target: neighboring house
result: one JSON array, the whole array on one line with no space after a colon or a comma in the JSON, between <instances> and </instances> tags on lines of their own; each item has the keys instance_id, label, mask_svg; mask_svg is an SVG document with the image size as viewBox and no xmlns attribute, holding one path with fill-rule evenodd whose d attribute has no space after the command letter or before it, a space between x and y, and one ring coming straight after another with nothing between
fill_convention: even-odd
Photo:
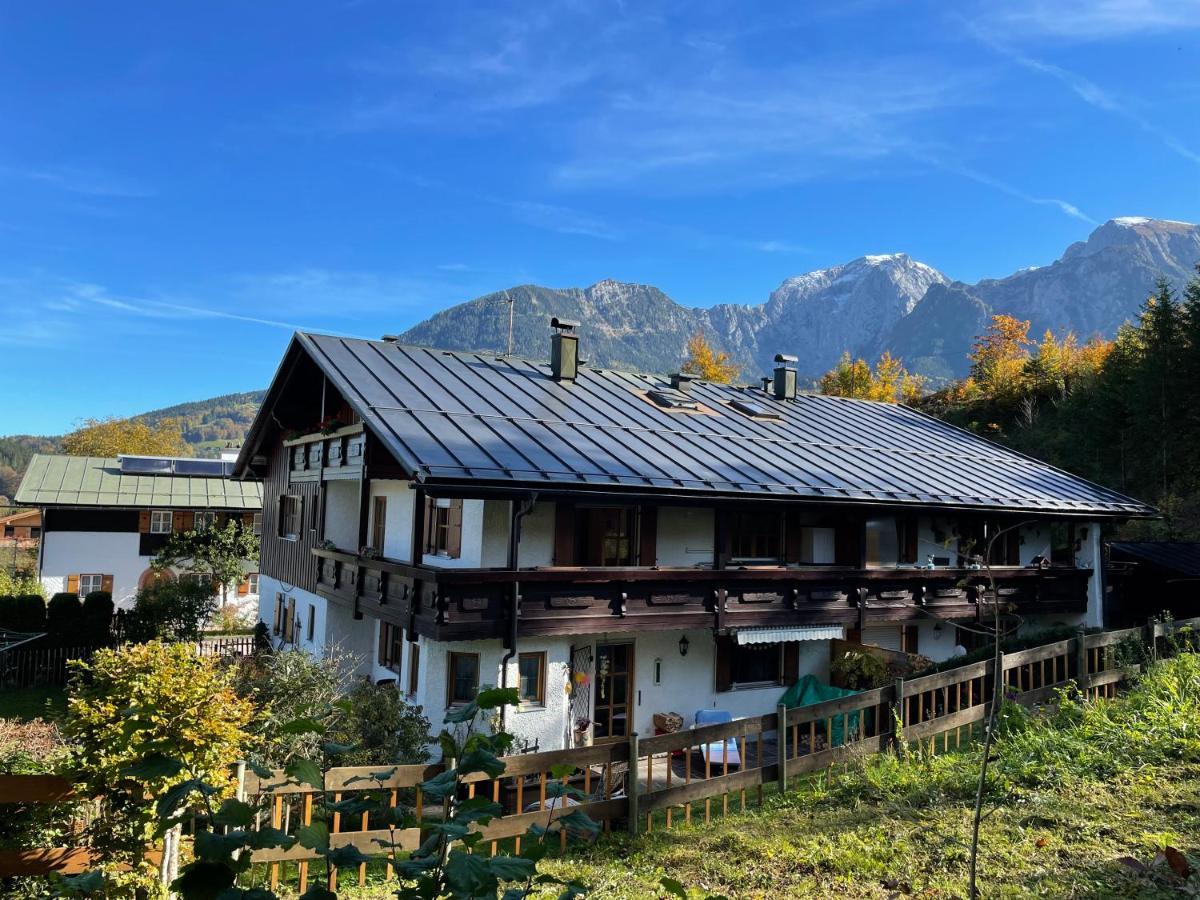
<instances>
[{"instance_id":1,"label":"neighboring house","mask_svg":"<svg viewBox=\"0 0 1200 900\"><path fill-rule=\"evenodd\" d=\"M1200 616L1200 543L1159 541L1114 541L1108 545L1108 552L1106 616L1111 626L1128 627L1145 624L1147 617L1168 611L1177 619ZM1148 606L1145 598L1156 598Z\"/></svg>"},{"instance_id":2,"label":"neighboring house","mask_svg":"<svg viewBox=\"0 0 1200 900\"><path fill-rule=\"evenodd\" d=\"M944 660L961 639L954 624L990 615L990 594L968 558L986 537L1015 524L993 547L1000 600L1015 604L1028 624L1101 624L1100 522L1154 514L1152 508L901 406L796 393L796 371L785 359L762 387L739 387L578 366L575 326L559 322L549 365L489 354L451 352L304 333L294 336L238 459L237 477L265 478L261 616L281 642L320 652L336 644L360 657L364 675L393 680L438 723L448 705L468 701L481 683L518 687L522 704L507 712L507 727L542 750L651 732L653 713L721 708L741 717L773 711L783 685L806 673L828 677L831 638L847 637Z\"/></svg>"},{"instance_id":3,"label":"neighboring house","mask_svg":"<svg viewBox=\"0 0 1200 900\"><path fill-rule=\"evenodd\" d=\"M172 533L223 524L229 516L239 517L246 526L261 529L261 483L230 478L233 461L133 456L115 458L39 455L32 458L16 495L17 502L41 508L43 527L38 574L47 592L76 592L83 596L94 590L110 591L117 606L130 607L139 588L156 580L150 562ZM240 603L257 602L257 566L246 563L247 578L237 587Z\"/></svg>"},{"instance_id":4,"label":"neighboring house","mask_svg":"<svg viewBox=\"0 0 1200 900\"><path fill-rule=\"evenodd\" d=\"M33 546L41 536L41 514L39 509L23 509L4 516L0 517L0 546L10 546L15 543L21 546Z\"/></svg>"}]
</instances>

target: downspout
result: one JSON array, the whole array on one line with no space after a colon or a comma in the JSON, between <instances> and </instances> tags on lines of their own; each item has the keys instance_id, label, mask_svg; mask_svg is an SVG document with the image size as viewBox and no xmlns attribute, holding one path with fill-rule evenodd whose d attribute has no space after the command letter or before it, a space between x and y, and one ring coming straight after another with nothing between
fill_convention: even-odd
<instances>
[{"instance_id":1,"label":"downspout","mask_svg":"<svg viewBox=\"0 0 1200 900\"><path fill-rule=\"evenodd\" d=\"M517 653L518 624L520 593L520 581L515 579L511 584L507 622L508 632L505 641L506 653L501 662L501 689L508 688L508 665ZM518 565L518 556L521 528L523 520L535 507L537 500L537 493L533 491L528 498L521 501L514 510L510 530L507 564L509 571L516 572ZM505 731L507 706L502 706L500 712L500 730Z\"/></svg>"}]
</instances>

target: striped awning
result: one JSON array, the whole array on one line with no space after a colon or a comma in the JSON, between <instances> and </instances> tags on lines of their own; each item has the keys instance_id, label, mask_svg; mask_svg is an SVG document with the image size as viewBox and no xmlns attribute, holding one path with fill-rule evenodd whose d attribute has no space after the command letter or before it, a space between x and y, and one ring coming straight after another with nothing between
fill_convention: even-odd
<instances>
[{"instance_id":1,"label":"striped awning","mask_svg":"<svg viewBox=\"0 0 1200 900\"><path fill-rule=\"evenodd\" d=\"M793 627L766 627L739 629L735 635L738 645L776 643L798 641L844 639L845 631L843 626L795 626Z\"/></svg>"}]
</instances>

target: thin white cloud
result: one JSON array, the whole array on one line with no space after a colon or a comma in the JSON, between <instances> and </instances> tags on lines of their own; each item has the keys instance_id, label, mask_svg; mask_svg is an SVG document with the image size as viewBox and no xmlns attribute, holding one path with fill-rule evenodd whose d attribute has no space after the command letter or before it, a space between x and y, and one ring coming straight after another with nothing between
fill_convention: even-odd
<instances>
[{"instance_id":1,"label":"thin white cloud","mask_svg":"<svg viewBox=\"0 0 1200 900\"><path fill-rule=\"evenodd\" d=\"M144 198L153 196L153 191L134 181L94 169L75 166L34 166L0 165L0 177L41 184L63 192L99 198Z\"/></svg>"},{"instance_id":2,"label":"thin white cloud","mask_svg":"<svg viewBox=\"0 0 1200 900\"><path fill-rule=\"evenodd\" d=\"M1092 107L1130 122L1146 133L1155 137L1174 153L1194 163L1200 163L1200 154L1188 147L1174 134L1150 121L1127 102L1121 100L1086 77L1069 69L1030 56L1013 48L984 29L978 23L966 22L967 30L978 40L1002 56L1030 71L1050 77L1065 85L1081 100ZM1196 3L1197 23L1200 26L1200 3Z\"/></svg>"},{"instance_id":3,"label":"thin white cloud","mask_svg":"<svg viewBox=\"0 0 1200 900\"><path fill-rule=\"evenodd\" d=\"M990 2L981 11L977 21L993 34L1013 39L1046 38L1074 41L1104 40L1138 35L1185 31L1200 28L1200 5L1194 0L1006 0L1006 2Z\"/></svg>"}]
</instances>

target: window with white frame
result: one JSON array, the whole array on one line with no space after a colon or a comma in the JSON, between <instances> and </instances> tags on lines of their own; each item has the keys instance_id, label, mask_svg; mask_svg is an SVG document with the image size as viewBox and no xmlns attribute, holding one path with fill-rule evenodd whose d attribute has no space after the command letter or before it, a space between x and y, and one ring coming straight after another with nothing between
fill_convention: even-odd
<instances>
[{"instance_id":1,"label":"window with white frame","mask_svg":"<svg viewBox=\"0 0 1200 900\"><path fill-rule=\"evenodd\" d=\"M180 582L187 583L207 587L215 591L215 585L212 577L210 573L191 572L180 575Z\"/></svg>"},{"instance_id":2,"label":"window with white frame","mask_svg":"<svg viewBox=\"0 0 1200 900\"><path fill-rule=\"evenodd\" d=\"M259 573L255 572L256 573L251 573L247 576L248 586L248 593L258 595L259 593Z\"/></svg>"},{"instance_id":3,"label":"window with white frame","mask_svg":"<svg viewBox=\"0 0 1200 900\"><path fill-rule=\"evenodd\" d=\"M261 536L262 532L263 516L262 512L255 512L252 517L252 533L255 535Z\"/></svg>"},{"instance_id":4,"label":"window with white frame","mask_svg":"<svg viewBox=\"0 0 1200 900\"><path fill-rule=\"evenodd\" d=\"M166 534L171 533L173 526L173 513L169 510L152 510L150 514L150 522L149 531L153 534Z\"/></svg>"},{"instance_id":5,"label":"window with white frame","mask_svg":"<svg viewBox=\"0 0 1200 900\"><path fill-rule=\"evenodd\" d=\"M104 574L80 574L79 579L79 587L78 596L85 597L91 592L103 590Z\"/></svg>"},{"instance_id":6,"label":"window with white frame","mask_svg":"<svg viewBox=\"0 0 1200 900\"><path fill-rule=\"evenodd\" d=\"M216 512L198 511L194 515L194 530L198 532L215 527L217 522L217 516Z\"/></svg>"}]
</instances>

